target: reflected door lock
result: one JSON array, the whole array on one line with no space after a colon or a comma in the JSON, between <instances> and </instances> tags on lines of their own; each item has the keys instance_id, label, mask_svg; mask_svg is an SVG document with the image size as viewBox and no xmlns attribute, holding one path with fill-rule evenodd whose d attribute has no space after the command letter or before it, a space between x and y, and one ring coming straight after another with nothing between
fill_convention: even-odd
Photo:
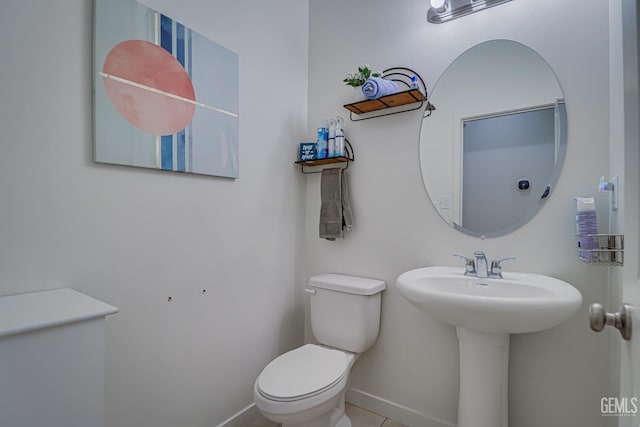
<instances>
[{"instance_id":1,"label":"reflected door lock","mask_svg":"<svg viewBox=\"0 0 640 427\"><path fill-rule=\"evenodd\" d=\"M619 312L615 313L608 313L601 304L595 303L589 306L589 314L590 326L593 331L598 332L602 331L606 325L614 326L615 328L619 330L624 340L631 340L632 326L631 315L629 313L631 306L627 304L622 304Z\"/></svg>"},{"instance_id":2,"label":"reflected door lock","mask_svg":"<svg viewBox=\"0 0 640 427\"><path fill-rule=\"evenodd\" d=\"M520 178L517 183L517 187L519 191L526 191L530 189L530 180L526 178Z\"/></svg>"}]
</instances>

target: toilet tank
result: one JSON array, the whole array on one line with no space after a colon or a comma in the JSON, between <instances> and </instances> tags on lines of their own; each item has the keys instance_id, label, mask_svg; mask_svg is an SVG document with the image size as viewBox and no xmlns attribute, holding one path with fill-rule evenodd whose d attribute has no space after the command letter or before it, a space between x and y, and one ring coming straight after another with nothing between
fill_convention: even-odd
<instances>
[{"instance_id":1,"label":"toilet tank","mask_svg":"<svg viewBox=\"0 0 640 427\"><path fill-rule=\"evenodd\" d=\"M379 332L381 299L381 293L386 287L386 283L381 280L336 274L321 274L310 278L308 288L311 292L310 303L310 321L313 334L315 338L319 343L336 348L356 353L362 353L372 346L376 340Z\"/></svg>"}]
</instances>

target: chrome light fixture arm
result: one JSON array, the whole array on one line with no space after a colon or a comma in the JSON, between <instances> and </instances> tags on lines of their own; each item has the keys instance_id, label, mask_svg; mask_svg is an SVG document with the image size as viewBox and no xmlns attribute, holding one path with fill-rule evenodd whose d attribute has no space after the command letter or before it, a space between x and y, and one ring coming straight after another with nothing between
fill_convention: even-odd
<instances>
[{"instance_id":1,"label":"chrome light fixture arm","mask_svg":"<svg viewBox=\"0 0 640 427\"><path fill-rule=\"evenodd\" d=\"M427 11L427 21L436 24L443 23L476 12L511 1L512 0L431 0L432 7Z\"/></svg>"}]
</instances>

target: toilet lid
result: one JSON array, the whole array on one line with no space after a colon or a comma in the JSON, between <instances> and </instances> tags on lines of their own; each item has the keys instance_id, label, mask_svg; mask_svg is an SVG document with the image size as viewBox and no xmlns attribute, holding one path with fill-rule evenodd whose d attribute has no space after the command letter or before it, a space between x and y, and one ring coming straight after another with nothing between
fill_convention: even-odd
<instances>
[{"instance_id":1,"label":"toilet lid","mask_svg":"<svg viewBox=\"0 0 640 427\"><path fill-rule=\"evenodd\" d=\"M294 400L318 393L332 386L343 378L347 364L346 353L312 344L308 344L283 354L271 362L263 371L258 380L258 387L262 394L275 400Z\"/></svg>"}]
</instances>

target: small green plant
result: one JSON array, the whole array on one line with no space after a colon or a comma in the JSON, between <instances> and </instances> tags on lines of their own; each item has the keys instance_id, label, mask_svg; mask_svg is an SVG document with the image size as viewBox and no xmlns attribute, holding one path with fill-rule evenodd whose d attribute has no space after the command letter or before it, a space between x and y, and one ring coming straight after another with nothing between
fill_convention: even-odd
<instances>
[{"instance_id":1,"label":"small green plant","mask_svg":"<svg viewBox=\"0 0 640 427\"><path fill-rule=\"evenodd\" d=\"M371 77L380 77L382 73L378 72L373 72L369 64L366 63L359 67L358 68L358 72L352 73L348 73L343 81L347 85L354 87L358 87L362 85Z\"/></svg>"}]
</instances>

